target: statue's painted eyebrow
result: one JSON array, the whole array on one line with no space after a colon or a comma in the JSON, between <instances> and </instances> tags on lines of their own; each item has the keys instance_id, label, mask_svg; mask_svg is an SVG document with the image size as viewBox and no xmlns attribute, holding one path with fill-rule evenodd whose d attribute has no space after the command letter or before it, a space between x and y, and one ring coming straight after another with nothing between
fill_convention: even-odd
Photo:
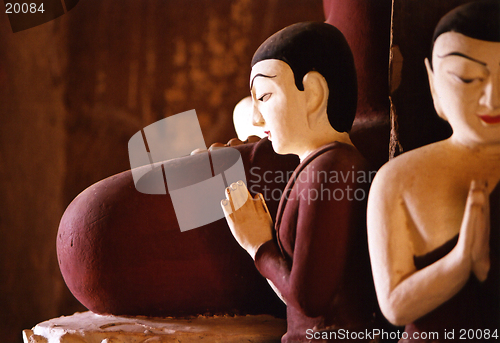
<instances>
[{"instance_id":1,"label":"statue's painted eyebrow","mask_svg":"<svg viewBox=\"0 0 500 343\"><path fill-rule=\"evenodd\" d=\"M257 74L253 77L251 81L250 90L253 88L253 83L255 79L255 78L259 77L272 78L276 77L278 75L271 76L259 73L260 74Z\"/></svg>"},{"instance_id":2,"label":"statue's painted eyebrow","mask_svg":"<svg viewBox=\"0 0 500 343\"><path fill-rule=\"evenodd\" d=\"M462 53L458 52L452 52L441 56L439 55L436 57L443 58L450 56L457 56L462 57L477 63L483 65L483 66L487 66L488 65L484 62L480 61Z\"/></svg>"}]
</instances>

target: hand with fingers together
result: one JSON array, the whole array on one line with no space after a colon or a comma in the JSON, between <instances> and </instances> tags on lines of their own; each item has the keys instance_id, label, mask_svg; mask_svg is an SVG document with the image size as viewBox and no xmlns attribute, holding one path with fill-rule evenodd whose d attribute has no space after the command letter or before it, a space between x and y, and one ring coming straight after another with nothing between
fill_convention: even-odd
<instances>
[{"instance_id":1,"label":"hand with fingers together","mask_svg":"<svg viewBox=\"0 0 500 343\"><path fill-rule=\"evenodd\" d=\"M221 201L222 208L229 226L233 235L239 244L255 259L255 255L259 247L264 243L272 239L272 229L273 223L263 196L259 193L253 199L242 181L239 181L226 188L226 199Z\"/></svg>"},{"instance_id":2,"label":"hand with fingers together","mask_svg":"<svg viewBox=\"0 0 500 343\"><path fill-rule=\"evenodd\" d=\"M486 280L490 267L490 218L488 185L486 181L478 181L472 180L470 188L460 235L469 240L470 247L471 269L475 276L481 281Z\"/></svg>"}]
</instances>

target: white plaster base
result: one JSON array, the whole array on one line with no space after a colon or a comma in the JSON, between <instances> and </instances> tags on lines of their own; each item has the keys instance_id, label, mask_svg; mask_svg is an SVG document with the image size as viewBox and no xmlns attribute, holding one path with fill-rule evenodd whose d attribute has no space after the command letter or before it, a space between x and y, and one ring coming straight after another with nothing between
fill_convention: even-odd
<instances>
[{"instance_id":1,"label":"white plaster base","mask_svg":"<svg viewBox=\"0 0 500 343\"><path fill-rule=\"evenodd\" d=\"M23 330L24 343L154 343L174 342L178 343L199 342L209 343L216 342L226 343L239 342L253 342L257 343L280 342L281 337L286 331L286 320L278 319L268 315L246 316L216 316L208 317L202 316L190 318L164 318L134 317L98 315L90 312L76 313L71 316L65 316L49 320L36 325L32 330Z\"/></svg>"}]
</instances>

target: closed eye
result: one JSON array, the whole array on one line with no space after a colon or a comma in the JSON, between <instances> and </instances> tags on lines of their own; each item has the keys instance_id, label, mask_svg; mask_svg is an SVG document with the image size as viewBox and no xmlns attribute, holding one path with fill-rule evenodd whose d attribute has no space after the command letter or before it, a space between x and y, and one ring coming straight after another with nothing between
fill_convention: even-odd
<instances>
[{"instance_id":1,"label":"closed eye","mask_svg":"<svg viewBox=\"0 0 500 343\"><path fill-rule=\"evenodd\" d=\"M472 78L462 77L458 75L451 73L450 73L455 79L465 84L470 84L477 80L477 81L482 82L484 79L480 77L476 77Z\"/></svg>"},{"instance_id":2,"label":"closed eye","mask_svg":"<svg viewBox=\"0 0 500 343\"><path fill-rule=\"evenodd\" d=\"M466 84L468 84L472 83L472 82L477 79L473 79L475 78L469 79L465 78L457 77L460 81Z\"/></svg>"},{"instance_id":3,"label":"closed eye","mask_svg":"<svg viewBox=\"0 0 500 343\"><path fill-rule=\"evenodd\" d=\"M259 101L264 102L265 102L270 98L271 94L272 93L267 93L263 94L260 98L258 98Z\"/></svg>"}]
</instances>

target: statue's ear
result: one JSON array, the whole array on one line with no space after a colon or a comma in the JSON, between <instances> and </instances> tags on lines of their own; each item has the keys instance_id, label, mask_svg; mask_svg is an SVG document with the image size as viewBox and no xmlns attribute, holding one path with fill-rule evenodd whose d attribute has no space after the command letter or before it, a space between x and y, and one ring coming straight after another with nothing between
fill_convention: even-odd
<instances>
[{"instance_id":1,"label":"statue's ear","mask_svg":"<svg viewBox=\"0 0 500 343\"><path fill-rule=\"evenodd\" d=\"M437 113L442 119L447 120L446 116L442 110L439 97L436 93L435 89L434 80L434 73L431 66L430 61L426 57L424 61L427 71L430 89L434 104L435 109Z\"/></svg>"},{"instance_id":2,"label":"statue's ear","mask_svg":"<svg viewBox=\"0 0 500 343\"><path fill-rule=\"evenodd\" d=\"M311 120L317 121L321 119L326 113L327 106L328 102L329 90L328 85L326 80L319 72L315 71L310 71L304 76L303 81L306 103L307 113L309 125L311 126Z\"/></svg>"}]
</instances>

